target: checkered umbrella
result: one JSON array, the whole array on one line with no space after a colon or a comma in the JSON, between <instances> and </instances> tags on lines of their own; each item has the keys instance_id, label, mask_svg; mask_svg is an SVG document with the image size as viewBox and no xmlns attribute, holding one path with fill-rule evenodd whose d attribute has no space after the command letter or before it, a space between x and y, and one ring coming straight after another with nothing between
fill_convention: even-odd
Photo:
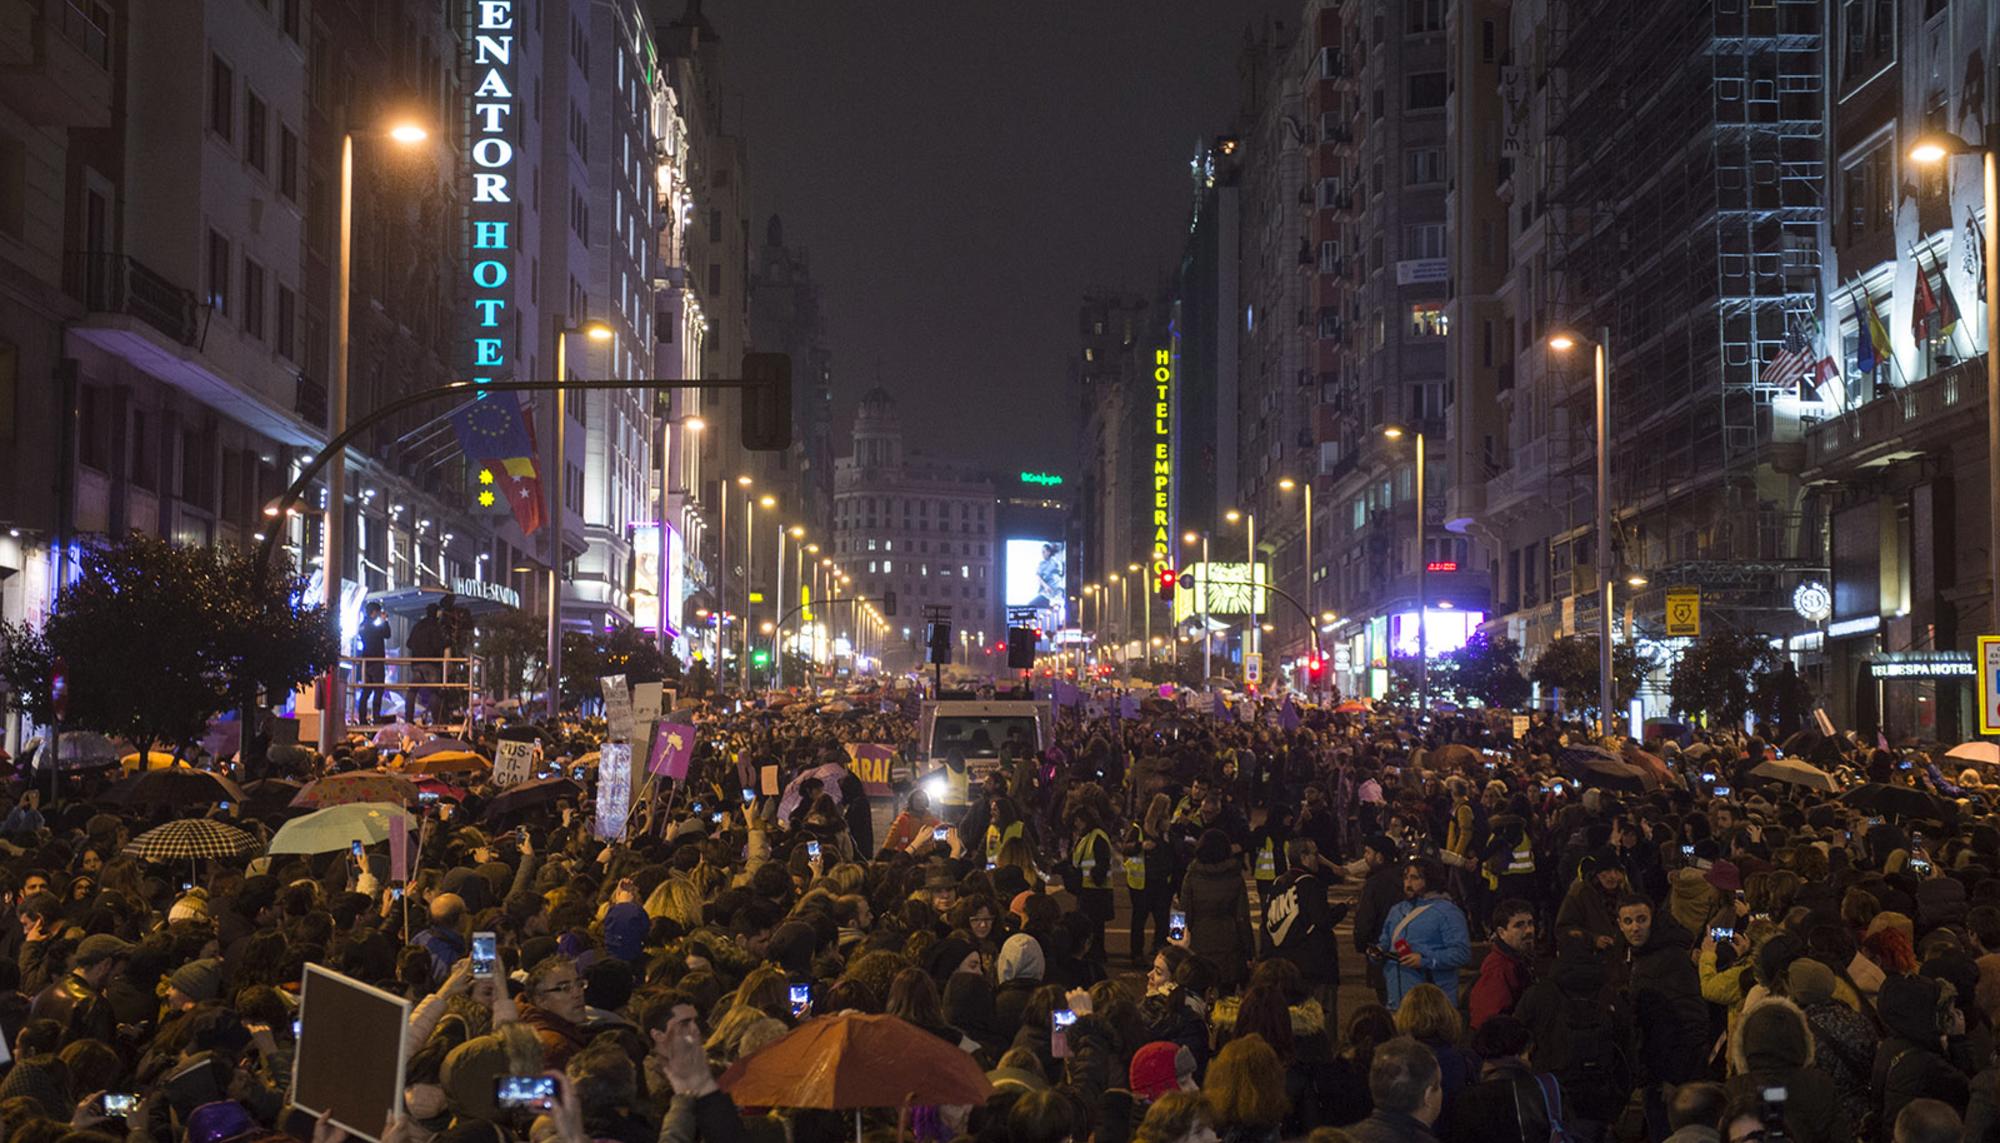
<instances>
[{"instance_id":1,"label":"checkered umbrella","mask_svg":"<svg viewBox=\"0 0 2000 1143\"><path fill-rule=\"evenodd\" d=\"M225 858L246 856L258 852L261 846L256 838L243 830L209 819L180 819L137 836L125 849L124 853L152 862L180 861L201 858Z\"/></svg>"}]
</instances>

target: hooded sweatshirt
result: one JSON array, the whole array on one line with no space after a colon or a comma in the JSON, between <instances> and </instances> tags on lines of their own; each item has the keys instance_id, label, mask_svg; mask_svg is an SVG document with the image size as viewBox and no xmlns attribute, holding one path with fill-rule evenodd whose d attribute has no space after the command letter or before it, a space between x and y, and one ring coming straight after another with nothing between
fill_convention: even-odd
<instances>
[{"instance_id":1,"label":"hooded sweatshirt","mask_svg":"<svg viewBox=\"0 0 2000 1143\"><path fill-rule=\"evenodd\" d=\"M997 988L994 995L995 1029L1010 1042L1018 1029L1029 997L1043 982L1045 962L1041 947L1034 937L1024 934L1014 934L1004 943L996 963Z\"/></svg>"},{"instance_id":2,"label":"hooded sweatshirt","mask_svg":"<svg viewBox=\"0 0 2000 1143\"><path fill-rule=\"evenodd\" d=\"M1714 924L1724 908L1724 896L1707 880L1706 871L1689 866L1672 871L1668 878L1669 889L1666 902L1666 912L1680 927L1693 934L1703 934Z\"/></svg>"},{"instance_id":3,"label":"hooded sweatshirt","mask_svg":"<svg viewBox=\"0 0 2000 1143\"><path fill-rule=\"evenodd\" d=\"M1788 1139L1800 1143L1851 1143L1853 1129L1833 1081L1814 1064L1815 1042L1804 1013L1788 999L1770 996L1745 1009L1729 1045L1733 1076L1726 1085L1730 1097L1755 1096L1770 1087L1786 1088L1785 1119Z\"/></svg>"}]
</instances>

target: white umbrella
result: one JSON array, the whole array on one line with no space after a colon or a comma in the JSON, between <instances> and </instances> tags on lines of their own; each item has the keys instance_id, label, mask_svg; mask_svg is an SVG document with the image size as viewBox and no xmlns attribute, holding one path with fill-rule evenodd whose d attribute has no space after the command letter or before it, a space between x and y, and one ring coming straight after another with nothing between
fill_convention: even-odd
<instances>
[{"instance_id":1,"label":"white umbrella","mask_svg":"<svg viewBox=\"0 0 2000 1143\"><path fill-rule=\"evenodd\" d=\"M1840 788L1840 783L1827 772L1795 758L1781 758L1761 763L1750 771L1752 775L1813 789L1832 791Z\"/></svg>"},{"instance_id":2,"label":"white umbrella","mask_svg":"<svg viewBox=\"0 0 2000 1143\"><path fill-rule=\"evenodd\" d=\"M129 751L119 747L104 735L92 732L70 732L62 734L58 749L58 762L66 766L78 766L115 764L121 756Z\"/></svg>"},{"instance_id":3,"label":"white umbrella","mask_svg":"<svg viewBox=\"0 0 2000 1143\"><path fill-rule=\"evenodd\" d=\"M1970 762L1991 765L2000 765L2000 743L1976 740L1966 742L1952 748L1943 757Z\"/></svg>"},{"instance_id":4,"label":"white umbrella","mask_svg":"<svg viewBox=\"0 0 2000 1143\"><path fill-rule=\"evenodd\" d=\"M384 841L397 824L410 829L413 818L400 807L387 803L356 802L333 806L287 821L272 838L266 852L274 854L315 854L347 849L355 840L369 846Z\"/></svg>"}]
</instances>

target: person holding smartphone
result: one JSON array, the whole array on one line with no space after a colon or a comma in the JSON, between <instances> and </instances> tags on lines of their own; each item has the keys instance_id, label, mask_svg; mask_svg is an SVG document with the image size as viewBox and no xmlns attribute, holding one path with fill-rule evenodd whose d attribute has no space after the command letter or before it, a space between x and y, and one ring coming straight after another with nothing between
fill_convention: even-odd
<instances>
[{"instance_id":1,"label":"person holding smartphone","mask_svg":"<svg viewBox=\"0 0 2000 1143\"><path fill-rule=\"evenodd\" d=\"M927 795L920 789L911 792L903 810L890 825L879 853L884 856L898 852L917 853L933 841L932 831L943 822L932 811Z\"/></svg>"}]
</instances>

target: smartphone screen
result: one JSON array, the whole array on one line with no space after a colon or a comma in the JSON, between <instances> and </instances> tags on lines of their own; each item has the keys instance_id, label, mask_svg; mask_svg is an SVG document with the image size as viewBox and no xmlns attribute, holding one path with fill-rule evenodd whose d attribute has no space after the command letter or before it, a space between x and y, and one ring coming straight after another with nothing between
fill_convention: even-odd
<instances>
[{"instance_id":1,"label":"smartphone screen","mask_svg":"<svg viewBox=\"0 0 2000 1143\"><path fill-rule=\"evenodd\" d=\"M756 796L755 789L748 787L744 787L741 791L742 800L746 805L754 802Z\"/></svg>"},{"instance_id":2,"label":"smartphone screen","mask_svg":"<svg viewBox=\"0 0 2000 1143\"><path fill-rule=\"evenodd\" d=\"M106 1092L102 1098L103 1113L109 1118L123 1118L131 1114L137 1107L138 1097L135 1093L123 1092Z\"/></svg>"},{"instance_id":3,"label":"smartphone screen","mask_svg":"<svg viewBox=\"0 0 2000 1143\"><path fill-rule=\"evenodd\" d=\"M796 1019L802 1017L811 1009L811 985L807 983L794 983L789 986L789 999L791 1015Z\"/></svg>"},{"instance_id":4,"label":"smartphone screen","mask_svg":"<svg viewBox=\"0 0 2000 1143\"><path fill-rule=\"evenodd\" d=\"M1075 1011L1068 1009L1058 1009L1051 1012L1051 1057L1059 1059L1066 1058L1070 1055L1067 1037L1067 1029L1075 1023L1077 1017Z\"/></svg>"},{"instance_id":5,"label":"smartphone screen","mask_svg":"<svg viewBox=\"0 0 2000 1143\"><path fill-rule=\"evenodd\" d=\"M393 900L402 900L404 893L404 888L401 886L396 886L391 888L391 895Z\"/></svg>"},{"instance_id":6,"label":"smartphone screen","mask_svg":"<svg viewBox=\"0 0 2000 1143\"><path fill-rule=\"evenodd\" d=\"M807 842L807 851L810 858L817 859L821 857L821 844L816 840L812 840Z\"/></svg>"},{"instance_id":7,"label":"smartphone screen","mask_svg":"<svg viewBox=\"0 0 2000 1143\"><path fill-rule=\"evenodd\" d=\"M1713 794L1718 797L1729 797L1732 793L1732 788L1724 786L1715 786L1713 789Z\"/></svg>"},{"instance_id":8,"label":"smartphone screen","mask_svg":"<svg viewBox=\"0 0 2000 1143\"><path fill-rule=\"evenodd\" d=\"M949 827L945 826L936 826L933 831L933 841L942 843L948 841Z\"/></svg>"},{"instance_id":9,"label":"smartphone screen","mask_svg":"<svg viewBox=\"0 0 2000 1143\"><path fill-rule=\"evenodd\" d=\"M1170 912L1169 925L1169 939L1176 941L1185 940L1187 935L1186 914L1181 910L1174 910Z\"/></svg>"},{"instance_id":10,"label":"smartphone screen","mask_svg":"<svg viewBox=\"0 0 2000 1143\"><path fill-rule=\"evenodd\" d=\"M544 1111L553 1108L556 1096L556 1082L554 1077L545 1075L512 1074L495 1077L495 1102L501 1109L522 1109Z\"/></svg>"},{"instance_id":11,"label":"smartphone screen","mask_svg":"<svg viewBox=\"0 0 2000 1143\"><path fill-rule=\"evenodd\" d=\"M363 842L357 839L351 843L351 854L356 860L360 860L363 856L364 852Z\"/></svg>"},{"instance_id":12,"label":"smartphone screen","mask_svg":"<svg viewBox=\"0 0 2000 1143\"><path fill-rule=\"evenodd\" d=\"M473 933L471 957L472 970L475 977L489 977L494 974L497 958L496 935L488 930Z\"/></svg>"},{"instance_id":13,"label":"smartphone screen","mask_svg":"<svg viewBox=\"0 0 2000 1143\"><path fill-rule=\"evenodd\" d=\"M1711 929L1711 935L1713 939L1719 942L1730 941L1734 939L1735 935L1735 930L1730 927L1716 927Z\"/></svg>"},{"instance_id":14,"label":"smartphone screen","mask_svg":"<svg viewBox=\"0 0 2000 1143\"><path fill-rule=\"evenodd\" d=\"M1683 856L1693 856L1695 848L1692 844L1685 844L1680 847Z\"/></svg>"}]
</instances>

